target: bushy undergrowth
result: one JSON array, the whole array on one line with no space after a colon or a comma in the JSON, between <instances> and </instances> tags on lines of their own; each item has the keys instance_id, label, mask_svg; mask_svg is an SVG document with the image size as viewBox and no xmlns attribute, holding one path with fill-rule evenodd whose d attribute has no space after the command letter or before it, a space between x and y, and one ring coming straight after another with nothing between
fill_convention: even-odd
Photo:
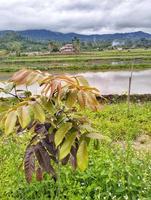
<instances>
[{"instance_id":1,"label":"bushy undergrowth","mask_svg":"<svg viewBox=\"0 0 151 200\"><path fill-rule=\"evenodd\" d=\"M96 112L91 112L87 111L87 115L88 115L90 119L94 124L97 129L98 130L103 134L110 136L113 140L131 140L142 134L146 134L151 135L151 125L150 121L151 117L151 103L145 103L141 104L137 103L135 104L133 103L131 104L129 114L128 113L127 103L119 103L117 104L105 105L102 109L102 111Z\"/></svg>"},{"instance_id":2,"label":"bushy undergrowth","mask_svg":"<svg viewBox=\"0 0 151 200\"><path fill-rule=\"evenodd\" d=\"M134 200L138 199L145 200L151 199L151 156L147 155L140 155L129 148L127 149L123 149L108 145L102 144L97 151L89 149L91 157L90 155L89 167L86 172L72 172L69 166L67 167L60 167L60 177L59 182L55 183L49 176L46 176L44 181L40 182L33 181L30 185L26 183L23 172L22 167L18 168L21 164L24 150L24 145L19 140L15 141L11 139L1 142L0 149L0 178L1 182L0 187L0 199L5 200L40 200L57 199L62 200L66 199L73 200L79 200L83 199L92 200L108 199L125 200L123 199Z\"/></svg>"},{"instance_id":3,"label":"bushy undergrowth","mask_svg":"<svg viewBox=\"0 0 151 200\"><path fill-rule=\"evenodd\" d=\"M66 200L104 200L102 199L110 200L151 200L151 154L136 152L131 147L132 139L134 139L141 134L151 134L151 128L150 122L151 116L151 103L137 104L132 104L130 108L130 115L127 114L127 105L124 103L119 104L113 104L109 106L104 106L103 110L99 112L93 112L87 111L86 113L94 123L97 130L101 132L102 134L110 136L112 140L127 140L128 146L126 149L118 146L112 143L101 143L97 151L90 147L89 150L89 167L85 172L75 171L75 172L71 170L70 166L64 167L61 166L57 169L60 175L59 181L55 183L51 177L45 174L45 179L41 182L37 182L34 177L30 186L25 180L22 164L25 147L29 138L19 137L1 138L0 143L0 199L5 200Z\"/></svg>"}]
</instances>

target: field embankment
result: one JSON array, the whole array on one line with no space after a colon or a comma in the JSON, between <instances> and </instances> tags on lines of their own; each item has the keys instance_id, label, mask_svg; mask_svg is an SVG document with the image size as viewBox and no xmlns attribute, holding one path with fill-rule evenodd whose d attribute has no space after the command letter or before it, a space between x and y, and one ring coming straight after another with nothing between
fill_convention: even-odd
<instances>
[{"instance_id":1,"label":"field embankment","mask_svg":"<svg viewBox=\"0 0 151 200\"><path fill-rule=\"evenodd\" d=\"M36 55L24 56L17 57L15 56L1 56L0 59L0 71L3 72L7 72L16 71L22 68L27 68L43 70L60 70L65 71L70 70L68 71L80 70L84 71L91 70L111 70L118 69L116 70L125 69L130 69L133 64L134 69L146 69L151 68L151 50L135 49L133 50L125 50L121 51L115 50L95 52L82 52L81 54L71 55L54 54L37 56Z\"/></svg>"}]
</instances>

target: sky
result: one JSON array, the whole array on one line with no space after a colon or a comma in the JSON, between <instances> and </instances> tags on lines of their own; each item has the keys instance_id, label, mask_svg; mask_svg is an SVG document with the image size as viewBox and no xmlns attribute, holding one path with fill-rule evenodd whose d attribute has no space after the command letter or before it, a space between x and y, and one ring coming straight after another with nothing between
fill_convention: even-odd
<instances>
[{"instance_id":1,"label":"sky","mask_svg":"<svg viewBox=\"0 0 151 200\"><path fill-rule=\"evenodd\" d=\"M120 32L126 32L143 31L151 33L151 0L0 0L0 30L15 30L38 29L44 29L66 33L71 32L86 34L102 34Z\"/></svg>"}]
</instances>

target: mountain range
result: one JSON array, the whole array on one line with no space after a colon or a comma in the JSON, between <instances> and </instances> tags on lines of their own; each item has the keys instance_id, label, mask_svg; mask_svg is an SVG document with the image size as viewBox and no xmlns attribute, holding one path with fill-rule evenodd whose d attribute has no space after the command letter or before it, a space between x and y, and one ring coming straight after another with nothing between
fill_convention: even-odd
<instances>
[{"instance_id":1,"label":"mountain range","mask_svg":"<svg viewBox=\"0 0 151 200\"><path fill-rule=\"evenodd\" d=\"M0 31L0 37L1 37L9 33L15 33L24 38L37 41L45 41L52 40L65 42L70 41L75 37L81 40L82 41L109 41L127 39L143 39L141 38L151 39L151 34L140 31L136 32L123 33L105 34L98 34L88 35L73 33L64 33L51 31L43 29L36 30L36 29L34 30L30 30L16 31L8 30L4 31Z\"/></svg>"}]
</instances>

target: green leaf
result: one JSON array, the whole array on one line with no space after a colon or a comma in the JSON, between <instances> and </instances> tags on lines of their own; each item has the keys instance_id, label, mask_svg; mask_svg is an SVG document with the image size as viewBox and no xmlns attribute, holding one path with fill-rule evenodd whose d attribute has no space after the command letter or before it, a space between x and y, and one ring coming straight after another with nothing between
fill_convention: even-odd
<instances>
[{"instance_id":1,"label":"green leaf","mask_svg":"<svg viewBox=\"0 0 151 200\"><path fill-rule=\"evenodd\" d=\"M88 164L88 157L87 144L85 140L82 140L79 146L77 153L77 163L80 170L83 171L87 168Z\"/></svg>"},{"instance_id":2,"label":"green leaf","mask_svg":"<svg viewBox=\"0 0 151 200\"><path fill-rule=\"evenodd\" d=\"M104 138L105 137L100 134L96 133L88 133L90 134L86 134L86 138L87 137L94 139L99 139L100 140Z\"/></svg>"},{"instance_id":3,"label":"green leaf","mask_svg":"<svg viewBox=\"0 0 151 200\"><path fill-rule=\"evenodd\" d=\"M92 132L97 131L90 125L92 124L84 124L80 126L80 128L89 132Z\"/></svg>"},{"instance_id":4,"label":"green leaf","mask_svg":"<svg viewBox=\"0 0 151 200\"><path fill-rule=\"evenodd\" d=\"M15 126L17 119L17 115L16 111L12 111L8 113L5 123L5 133L7 134L11 134L9 133L13 132L13 130Z\"/></svg>"},{"instance_id":5,"label":"green leaf","mask_svg":"<svg viewBox=\"0 0 151 200\"><path fill-rule=\"evenodd\" d=\"M51 101L49 99L49 102L47 98L42 98L42 103L47 111L48 112L53 115L56 111L55 107Z\"/></svg>"},{"instance_id":6,"label":"green leaf","mask_svg":"<svg viewBox=\"0 0 151 200\"><path fill-rule=\"evenodd\" d=\"M77 133L77 131L73 131L75 132L70 132L67 136L63 144L60 149L59 159L62 160L64 158L70 153L71 147L75 140Z\"/></svg>"},{"instance_id":7,"label":"green leaf","mask_svg":"<svg viewBox=\"0 0 151 200\"><path fill-rule=\"evenodd\" d=\"M67 107L71 108L76 102L77 98L77 91L75 90L71 90L68 94L66 103Z\"/></svg>"},{"instance_id":8,"label":"green leaf","mask_svg":"<svg viewBox=\"0 0 151 200\"><path fill-rule=\"evenodd\" d=\"M27 107L23 106L21 108L20 106L17 110L17 113L19 121L20 124L22 128L24 128L28 126L31 120L30 112L29 111L29 107L25 106Z\"/></svg>"},{"instance_id":9,"label":"green leaf","mask_svg":"<svg viewBox=\"0 0 151 200\"><path fill-rule=\"evenodd\" d=\"M72 123L68 122L67 122L63 124L62 124L58 130L56 131L55 138L55 145L58 146L62 141L67 132L72 128Z\"/></svg>"},{"instance_id":10,"label":"green leaf","mask_svg":"<svg viewBox=\"0 0 151 200\"><path fill-rule=\"evenodd\" d=\"M34 118L38 120L42 123L46 122L45 121L45 114L43 109L40 104L36 103L32 105L33 112L34 114Z\"/></svg>"},{"instance_id":11,"label":"green leaf","mask_svg":"<svg viewBox=\"0 0 151 200\"><path fill-rule=\"evenodd\" d=\"M102 140L104 142L110 143L113 141L109 138L111 137L106 136L96 133L91 133L84 135L89 138L94 139Z\"/></svg>"}]
</instances>

